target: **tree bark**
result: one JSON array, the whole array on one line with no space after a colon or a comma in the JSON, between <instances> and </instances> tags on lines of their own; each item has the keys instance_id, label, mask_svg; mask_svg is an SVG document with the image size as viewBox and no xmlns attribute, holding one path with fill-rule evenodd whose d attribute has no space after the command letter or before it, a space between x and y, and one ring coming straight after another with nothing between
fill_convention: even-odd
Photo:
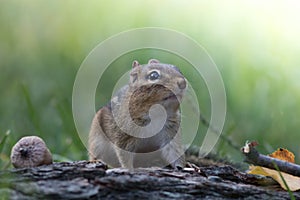
<instances>
[{"instance_id":1,"label":"tree bark","mask_svg":"<svg viewBox=\"0 0 300 200\"><path fill-rule=\"evenodd\" d=\"M119 168L109 169L100 162L79 161L75 162L64 162L32 168L14 169L0 172L0 197L6 199L108 199L197 199L201 198L216 199L290 199L288 192L282 189L269 178L248 174L240 171L229 165L215 165L207 167L198 167L194 165L181 171L176 171L166 168L142 168L131 171ZM294 192L295 199L300 199L300 192Z\"/></svg>"}]
</instances>

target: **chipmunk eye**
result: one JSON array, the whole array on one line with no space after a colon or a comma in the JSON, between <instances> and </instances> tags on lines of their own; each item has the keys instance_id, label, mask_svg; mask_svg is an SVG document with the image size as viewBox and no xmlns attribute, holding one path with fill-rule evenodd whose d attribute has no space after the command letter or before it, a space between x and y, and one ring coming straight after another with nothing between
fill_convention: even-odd
<instances>
[{"instance_id":1,"label":"chipmunk eye","mask_svg":"<svg viewBox=\"0 0 300 200\"><path fill-rule=\"evenodd\" d=\"M157 71L153 71L148 75L148 79L153 81L154 80L158 79L160 76L160 75Z\"/></svg>"}]
</instances>

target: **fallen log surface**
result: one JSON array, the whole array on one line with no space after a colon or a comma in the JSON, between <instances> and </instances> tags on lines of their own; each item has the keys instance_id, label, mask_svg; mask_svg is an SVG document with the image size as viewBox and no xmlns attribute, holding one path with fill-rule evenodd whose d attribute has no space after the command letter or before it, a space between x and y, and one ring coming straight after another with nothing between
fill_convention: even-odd
<instances>
[{"instance_id":1,"label":"fallen log surface","mask_svg":"<svg viewBox=\"0 0 300 200\"><path fill-rule=\"evenodd\" d=\"M240 171L229 165L223 165L203 167L195 167L186 168L181 171L176 171L166 168L142 168L131 171L119 168L113 169L107 169L106 165L99 162L77 161L75 162L63 162L32 168L13 169L4 171L0 171L0 195L2 198L15 199L196 199L200 198L217 199L290 199L288 192L282 189L269 178L248 174ZM294 192L295 199L300 199L300 192Z\"/></svg>"}]
</instances>

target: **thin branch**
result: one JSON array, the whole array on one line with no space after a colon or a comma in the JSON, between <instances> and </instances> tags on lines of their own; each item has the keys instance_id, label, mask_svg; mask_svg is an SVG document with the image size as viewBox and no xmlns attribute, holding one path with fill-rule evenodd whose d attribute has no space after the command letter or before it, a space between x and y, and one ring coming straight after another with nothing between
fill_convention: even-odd
<instances>
[{"instance_id":1,"label":"thin branch","mask_svg":"<svg viewBox=\"0 0 300 200\"><path fill-rule=\"evenodd\" d=\"M199 117L200 122L210 130L214 133L221 136L219 136L219 137L235 150L239 151L240 147L231 140L224 135L220 134L218 130L207 120L205 116L204 117L201 113L197 113L197 114ZM190 104L192 106L193 110L198 110L197 108L191 99L190 96L187 96L187 100Z\"/></svg>"},{"instance_id":2,"label":"thin branch","mask_svg":"<svg viewBox=\"0 0 300 200\"><path fill-rule=\"evenodd\" d=\"M218 134L219 136L219 131L216 131L218 130L214 128L204 116L200 114L200 117L199 118L201 123L207 127L209 129L216 134ZM233 141L226 137L226 135L224 135L220 134L220 137L223 140L230 146L236 150L239 150L240 149L238 145L236 145Z\"/></svg>"},{"instance_id":3,"label":"thin branch","mask_svg":"<svg viewBox=\"0 0 300 200\"><path fill-rule=\"evenodd\" d=\"M245 161L251 164L259 166L265 167L276 170L275 164L277 166L281 172L285 172L292 175L300 177L300 165L278 159L268 156L259 153L254 147L258 144L255 142L249 142L251 143L246 142L245 146L241 148L242 153L246 156Z\"/></svg>"}]
</instances>

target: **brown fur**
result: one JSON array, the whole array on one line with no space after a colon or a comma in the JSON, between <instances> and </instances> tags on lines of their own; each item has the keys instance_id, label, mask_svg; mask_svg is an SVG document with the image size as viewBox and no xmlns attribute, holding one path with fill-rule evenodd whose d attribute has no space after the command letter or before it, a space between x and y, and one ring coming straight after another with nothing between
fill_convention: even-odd
<instances>
[{"instance_id":1,"label":"brown fur","mask_svg":"<svg viewBox=\"0 0 300 200\"><path fill-rule=\"evenodd\" d=\"M139 156L142 159L143 154L138 153L149 153L155 151L159 153L153 153L153 160L160 159L174 167L183 167L185 162L183 150L181 143L180 126L180 117L179 106L186 87L186 80L178 69L172 65L159 63L158 60L152 59L145 65L141 65L136 61L133 62L133 68L131 72L130 81L128 85L121 89L108 105L101 108L96 114L92 124L89 136L89 154L91 160L99 159L114 167L119 167L132 168L138 166L152 166L152 159L146 162L139 163ZM131 133L137 132L137 127L134 125L143 126L148 125L150 121L149 110L153 104L160 104L165 110L167 114L167 119L161 131L155 135L147 138L139 138L125 133L118 125L120 125ZM154 70L158 71L161 74L158 80L149 80L148 75ZM131 119L135 124L130 123ZM130 112L126 112L126 104L128 111ZM116 121L121 123L117 125Z\"/></svg>"}]
</instances>

